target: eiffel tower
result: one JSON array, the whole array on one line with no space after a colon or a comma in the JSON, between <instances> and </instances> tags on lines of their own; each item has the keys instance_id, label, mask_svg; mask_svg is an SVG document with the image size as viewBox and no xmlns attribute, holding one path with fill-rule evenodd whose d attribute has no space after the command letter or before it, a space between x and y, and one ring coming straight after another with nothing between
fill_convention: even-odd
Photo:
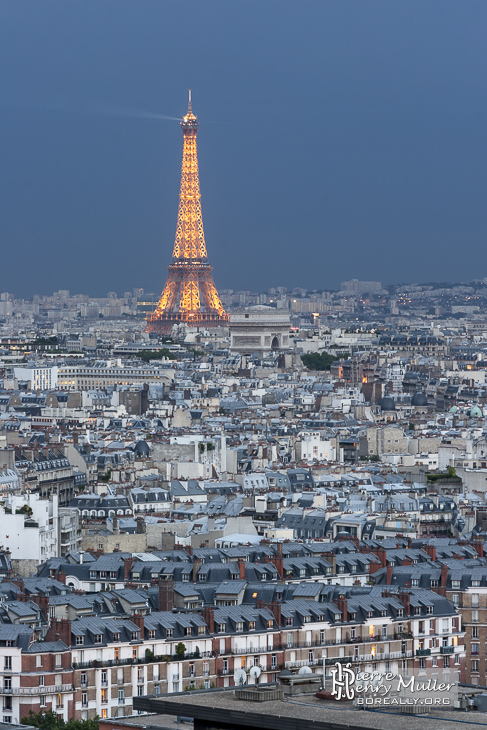
<instances>
[{"instance_id":1,"label":"eiffel tower","mask_svg":"<svg viewBox=\"0 0 487 730\"><path fill-rule=\"evenodd\" d=\"M188 110L181 122L183 133L183 148L181 180L176 234L171 264L168 268L168 277L161 296L155 311L147 316L147 331L162 334L170 334L173 324L186 323L196 326L213 327L228 325L229 317L224 310L213 281L212 270L208 260L203 227L197 153L197 132L199 127L197 117L192 113L191 90L189 96Z\"/></svg>"}]
</instances>

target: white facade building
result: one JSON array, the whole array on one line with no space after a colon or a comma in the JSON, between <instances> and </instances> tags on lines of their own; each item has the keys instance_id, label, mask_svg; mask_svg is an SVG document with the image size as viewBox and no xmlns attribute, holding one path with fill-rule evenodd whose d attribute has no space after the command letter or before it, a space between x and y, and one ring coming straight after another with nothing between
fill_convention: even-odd
<instances>
[{"instance_id":1,"label":"white facade building","mask_svg":"<svg viewBox=\"0 0 487 730\"><path fill-rule=\"evenodd\" d=\"M57 388L58 382L58 367L56 366L51 367L42 366L38 367L14 367L14 375L17 381L28 381L32 390L51 390Z\"/></svg>"}]
</instances>

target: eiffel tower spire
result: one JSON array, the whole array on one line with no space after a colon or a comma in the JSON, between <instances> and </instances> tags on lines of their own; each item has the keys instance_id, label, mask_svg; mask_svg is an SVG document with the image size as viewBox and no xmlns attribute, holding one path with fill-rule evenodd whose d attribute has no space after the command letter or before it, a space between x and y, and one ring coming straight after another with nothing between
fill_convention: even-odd
<instances>
[{"instance_id":1,"label":"eiffel tower spire","mask_svg":"<svg viewBox=\"0 0 487 730\"><path fill-rule=\"evenodd\" d=\"M191 91L189 91L188 111L181 121L183 136L183 149L180 192L176 232L172 260L168 270L168 278L155 311L147 317L147 331L168 334L175 323L185 322L189 324L214 327L228 324L229 318L223 308L213 281L212 268L208 262L202 217L197 151L197 141L198 121L192 110Z\"/></svg>"}]
</instances>

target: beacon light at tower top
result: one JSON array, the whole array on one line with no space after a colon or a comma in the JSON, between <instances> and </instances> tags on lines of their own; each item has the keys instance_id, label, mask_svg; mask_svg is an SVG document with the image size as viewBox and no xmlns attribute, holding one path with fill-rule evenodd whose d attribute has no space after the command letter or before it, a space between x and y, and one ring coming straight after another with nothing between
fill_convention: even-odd
<instances>
[{"instance_id":1,"label":"beacon light at tower top","mask_svg":"<svg viewBox=\"0 0 487 730\"><path fill-rule=\"evenodd\" d=\"M147 317L147 331L162 334L169 334L173 325L184 322L207 327L214 327L228 324L229 317L224 310L212 278L212 268L208 262L202 217L197 150L198 121L192 110L191 90L189 94L188 110L181 122L183 134L183 149L178 213L175 239L171 263L168 268L167 280L155 311Z\"/></svg>"}]
</instances>

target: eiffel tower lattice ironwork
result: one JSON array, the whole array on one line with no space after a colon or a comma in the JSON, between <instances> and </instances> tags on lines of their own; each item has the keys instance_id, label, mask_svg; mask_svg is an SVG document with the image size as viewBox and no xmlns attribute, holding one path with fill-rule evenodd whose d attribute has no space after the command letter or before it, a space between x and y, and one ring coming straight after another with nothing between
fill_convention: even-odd
<instances>
[{"instance_id":1,"label":"eiffel tower lattice ironwork","mask_svg":"<svg viewBox=\"0 0 487 730\"><path fill-rule=\"evenodd\" d=\"M147 331L162 334L170 334L173 324L186 323L198 326L214 327L228 324L229 318L222 305L212 277L212 268L208 262L202 218L197 152L197 141L198 121L192 110L191 95L190 91L188 110L181 123L183 134L183 150L181 180L176 234L171 264L168 268L168 275L166 283L155 311L147 316Z\"/></svg>"}]
</instances>

